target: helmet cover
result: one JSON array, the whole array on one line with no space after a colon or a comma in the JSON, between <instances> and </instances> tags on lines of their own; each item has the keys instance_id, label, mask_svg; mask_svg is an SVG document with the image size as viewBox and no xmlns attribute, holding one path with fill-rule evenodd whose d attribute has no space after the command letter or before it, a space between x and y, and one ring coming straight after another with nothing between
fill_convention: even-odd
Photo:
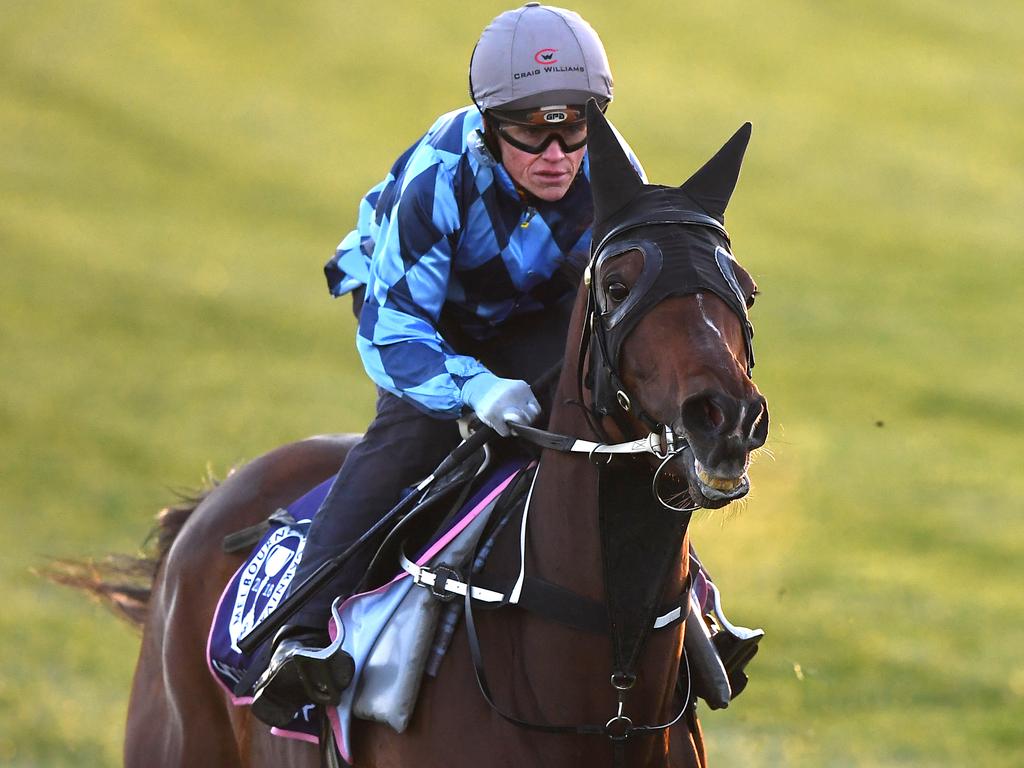
<instances>
[{"instance_id":1,"label":"helmet cover","mask_svg":"<svg viewBox=\"0 0 1024 768\"><path fill-rule=\"evenodd\" d=\"M519 8L504 12L494 19L483 32L474 50L470 64L470 89L473 100L481 111L498 108L513 110L551 105L583 105L592 97L603 105L612 99L613 81L604 47L595 30L575 12L531 2Z\"/></svg>"}]
</instances>

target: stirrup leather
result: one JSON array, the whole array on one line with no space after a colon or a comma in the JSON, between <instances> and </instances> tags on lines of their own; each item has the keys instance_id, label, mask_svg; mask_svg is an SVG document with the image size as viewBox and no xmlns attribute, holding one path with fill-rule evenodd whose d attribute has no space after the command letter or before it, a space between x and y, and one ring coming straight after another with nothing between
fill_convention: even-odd
<instances>
[{"instance_id":1,"label":"stirrup leather","mask_svg":"<svg viewBox=\"0 0 1024 768\"><path fill-rule=\"evenodd\" d=\"M757 652L759 642L764 636L763 629L751 629L734 625L728 621L722 609L720 593L716 585L708 579L707 585L713 599L710 614L703 615L696 596L691 593L691 612L687 621L687 630L684 640L685 649L688 655L694 694L703 699L711 709L724 708L744 690L749 680L744 669Z\"/></svg>"}]
</instances>

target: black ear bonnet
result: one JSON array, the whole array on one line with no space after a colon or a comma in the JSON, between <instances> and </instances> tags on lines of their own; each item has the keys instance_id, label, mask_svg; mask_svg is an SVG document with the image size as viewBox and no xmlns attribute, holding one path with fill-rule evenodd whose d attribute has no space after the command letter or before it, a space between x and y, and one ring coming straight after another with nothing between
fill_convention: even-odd
<instances>
[{"instance_id":1,"label":"black ear bonnet","mask_svg":"<svg viewBox=\"0 0 1024 768\"><path fill-rule=\"evenodd\" d=\"M748 375L754 366L753 329L746 310L751 300L738 280L728 234L724 227L724 210L738 177L739 165L750 133L748 123L700 170L679 188L643 184L621 149L621 145L598 110L588 110L591 174L595 200L595 219L591 263L589 270L591 310L596 314L593 330L597 343L591 345L590 379L598 412L608 414L618 405L628 410L629 399L618 375L618 362L624 340L647 312L667 297L709 292L716 294L738 317L744 329ZM643 270L624 300L611 307L602 287L602 268L613 257L637 248L644 256Z\"/></svg>"}]
</instances>

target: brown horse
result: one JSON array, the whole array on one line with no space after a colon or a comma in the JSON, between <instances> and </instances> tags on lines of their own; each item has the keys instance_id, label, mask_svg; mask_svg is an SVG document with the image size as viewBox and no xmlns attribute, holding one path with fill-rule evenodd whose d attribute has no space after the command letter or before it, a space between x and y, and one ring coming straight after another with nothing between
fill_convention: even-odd
<instances>
[{"instance_id":1,"label":"brown horse","mask_svg":"<svg viewBox=\"0 0 1024 768\"><path fill-rule=\"evenodd\" d=\"M767 405L749 377L752 355L746 310L755 292L752 280L732 259L722 222L750 131L746 126L680 189L642 185L600 114L591 109L590 155L596 210L594 257L578 296L548 430L604 444L659 437L665 450L660 456L613 458L644 474L659 498L684 499L694 507L719 507L746 494L748 456L767 438ZM135 593L136 616L144 616L143 640L131 694L125 746L125 766L316 766L316 747L275 737L243 707L235 708L207 670L204 653L215 604L242 557L222 553L224 536L258 522L336 472L357 437L316 437L278 449L240 468L193 506L165 513L151 590ZM352 754L359 766L612 766L705 766L707 757L693 706L671 728L632 733L619 750L605 736L539 732L516 727L490 707L480 695L466 633L458 632L436 678L425 680L409 730L399 736L383 724L362 722L353 728ZM523 720L543 724L603 724L623 714L636 724L666 724L684 704L677 693L685 623L651 634L641 647L624 713L619 692L609 684L613 639L553 622L521 609L474 612L492 696L501 710ZM594 601L606 600L601 533L597 524L601 468L586 456L546 448L532 489L525 549L529 573ZM665 581L645 587L667 603L687 593L688 536L669 559ZM520 551L518 536L502 536L487 567L497 573L517 573Z\"/></svg>"}]
</instances>

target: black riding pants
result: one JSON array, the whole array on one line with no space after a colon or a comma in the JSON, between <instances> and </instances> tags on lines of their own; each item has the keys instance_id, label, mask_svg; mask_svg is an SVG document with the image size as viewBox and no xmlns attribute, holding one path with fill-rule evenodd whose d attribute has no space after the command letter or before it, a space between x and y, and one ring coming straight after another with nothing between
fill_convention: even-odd
<instances>
[{"instance_id":1,"label":"black riding pants","mask_svg":"<svg viewBox=\"0 0 1024 768\"><path fill-rule=\"evenodd\" d=\"M429 415L384 390L378 390L377 411L362 440L351 450L313 522L293 585L299 585L326 560L346 549L398 502L402 491L428 475L460 441L456 421ZM457 342L448 337L459 352L476 357L498 376L533 381L561 360L573 301L571 296L553 309L517 318L503 325L496 337L483 342L464 339ZM297 613L292 623L312 627L324 627L330 618L330 606L336 596L351 594L364 574L373 553L371 548L366 548L348 561L335 578Z\"/></svg>"}]
</instances>

